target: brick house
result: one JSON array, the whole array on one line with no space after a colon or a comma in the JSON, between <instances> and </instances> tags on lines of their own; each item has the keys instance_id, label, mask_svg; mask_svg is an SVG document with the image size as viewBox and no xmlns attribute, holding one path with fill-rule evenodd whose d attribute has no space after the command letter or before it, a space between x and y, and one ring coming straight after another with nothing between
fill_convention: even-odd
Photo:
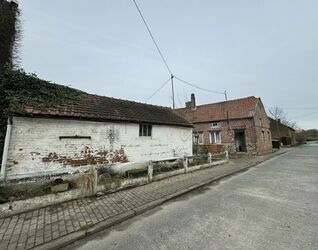
<instances>
[{"instance_id":1,"label":"brick house","mask_svg":"<svg viewBox=\"0 0 318 250\"><path fill-rule=\"evenodd\" d=\"M29 177L68 174L87 170L97 165L115 165L119 167L129 164L141 164L150 160L157 160L188 155L192 155L192 124L177 114L170 108L162 107L90 94L78 91L78 97L68 103L61 103L54 106L49 106L44 103L32 104L26 102L31 98L26 96L23 106L10 102L8 122L2 160L1 178L16 179ZM57 89L57 99L65 90L72 92L72 89L55 84L46 83L49 95L50 89Z\"/></svg>"},{"instance_id":2,"label":"brick house","mask_svg":"<svg viewBox=\"0 0 318 250\"><path fill-rule=\"evenodd\" d=\"M288 145L292 145L296 144L296 133L295 129L291 128L291 127L281 123L280 119L277 120L270 118L270 126L272 137L272 139L277 141L279 144Z\"/></svg>"},{"instance_id":3,"label":"brick house","mask_svg":"<svg viewBox=\"0 0 318 250\"><path fill-rule=\"evenodd\" d=\"M270 123L263 105L261 99L252 96L250 97L222 102L196 106L194 93L191 96L191 101L187 102L185 108L177 109L177 112L189 121L193 123L194 127L193 138L194 144L209 145L221 145L230 152L245 152L253 154L265 154L271 152L272 150ZM210 147L213 151L217 147Z\"/></svg>"}]
</instances>

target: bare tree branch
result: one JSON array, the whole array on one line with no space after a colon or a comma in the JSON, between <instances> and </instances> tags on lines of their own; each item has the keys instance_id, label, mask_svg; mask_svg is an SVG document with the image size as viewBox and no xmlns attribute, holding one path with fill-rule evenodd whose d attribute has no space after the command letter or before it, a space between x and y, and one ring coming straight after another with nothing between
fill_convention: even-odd
<instances>
[{"instance_id":1,"label":"bare tree branch","mask_svg":"<svg viewBox=\"0 0 318 250\"><path fill-rule=\"evenodd\" d=\"M288 114L281 108L277 106L276 106L268 109L269 116L273 118L274 120L279 121L283 124L292 128L295 129L297 128L297 126L296 122L292 121L288 118Z\"/></svg>"}]
</instances>

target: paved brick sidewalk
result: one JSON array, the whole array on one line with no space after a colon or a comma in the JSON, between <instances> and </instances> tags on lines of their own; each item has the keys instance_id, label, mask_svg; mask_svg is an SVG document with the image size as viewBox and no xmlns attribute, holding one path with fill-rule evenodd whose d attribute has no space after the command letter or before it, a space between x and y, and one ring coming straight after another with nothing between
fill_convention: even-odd
<instances>
[{"instance_id":1,"label":"paved brick sidewalk","mask_svg":"<svg viewBox=\"0 0 318 250\"><path fill-rule=\"evenodd\" d=\"M191 188L213 180L217 178L254 165L283 152L282 151L269 155L233 160L226 164L210 168L172 177L146 185L134 188L99 197L84 198L46 207L32 211L23 213L0 219L0 249L28 249L41 246L45 249L55 246L46 244L61 238L61 242L66 241L68 235L71 241L75 233L82 232L81 237L89 232L93 232L92 228L97 227L107 221L111 224L111 219L123 215L128 215L125 217L133 217L138 211L142 212L144 207L159 200L163 201L169 197L171 198Z\"/></svg>"}]
</instances>

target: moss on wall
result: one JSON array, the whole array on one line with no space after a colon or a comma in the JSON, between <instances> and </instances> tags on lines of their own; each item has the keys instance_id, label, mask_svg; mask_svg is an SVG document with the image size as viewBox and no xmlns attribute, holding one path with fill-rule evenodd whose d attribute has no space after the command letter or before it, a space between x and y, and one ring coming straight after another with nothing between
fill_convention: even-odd
<instances>
[{"instance_id":1,"label":"moss on wall","mask_svg":"<svg viewBox=\"0 0 318 250\"><path fill-rule=\"evenodd\" d=\"M5 136L6 132L7 119L11 114L11 110L14 104L15 108L22 108L27 105L34 105L44 107L54 107L59 105L71 103L79 99L84 92L61 85L56 84L40 79L34 74L28 74L21 70L14 70L6 69L0 73L0 161L1 163Z\"/></svg>"}]
</instances>

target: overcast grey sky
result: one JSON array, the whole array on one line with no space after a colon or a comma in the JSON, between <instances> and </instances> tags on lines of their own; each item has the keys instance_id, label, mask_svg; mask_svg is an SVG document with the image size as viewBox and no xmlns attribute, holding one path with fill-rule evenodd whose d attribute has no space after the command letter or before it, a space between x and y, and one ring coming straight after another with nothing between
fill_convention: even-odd
<instances>
[{"instance_id":1,"label":"overcast grey sky","mask_svg":"<svg viewBox=\"0 0 318 250\"><path fill-rule=\"evenodd\" d=\"M230 100L253 95L262 98L265 107L280 106L303 128L318 128L318 13L318 0L312 0L164 0L138 0L139 5L174 74L201 87L217 91L228 91ZM91 93L143 102L170 77L161 60L136 10L132 0L97 0L93 1L81 0L56 0L52 1L34 0L20 0L20 7L22 11L23 27L22 67L28 72L34 72L40 77L60 84L69 85ZM223 96L198 90L176 81L176 105L181 108L192 92L196 94L197 104L203 104L225 100ZM171 107L171 85L166 85L160 92L147 102Z\"/></svg>"}]
</instances>

